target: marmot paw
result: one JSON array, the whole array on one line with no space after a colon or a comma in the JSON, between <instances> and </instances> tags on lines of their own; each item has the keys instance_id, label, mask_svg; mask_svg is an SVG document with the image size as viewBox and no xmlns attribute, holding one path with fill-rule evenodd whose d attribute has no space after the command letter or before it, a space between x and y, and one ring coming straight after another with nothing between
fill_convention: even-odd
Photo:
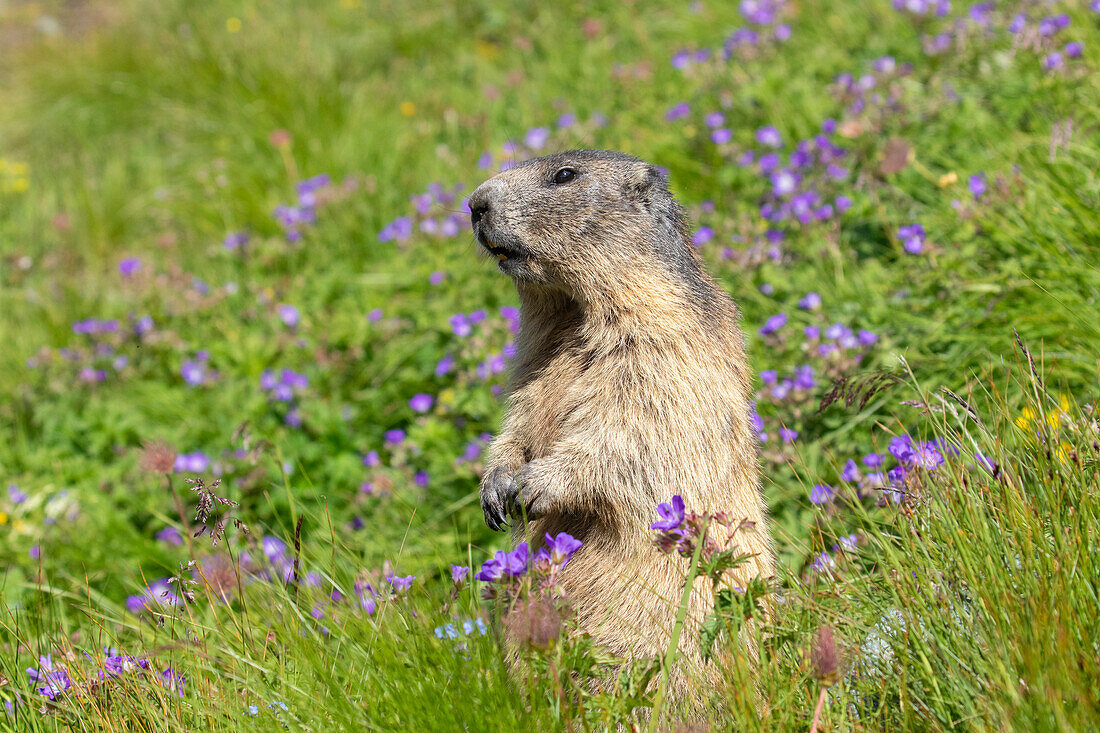
<instances>
[{"instance_id":1,"label":"marmot paw","mask_svg":"<svg viewBox=\"0 0 1100 733\"><path fill-rule=\"evenodd\" d=\"M502 531L507 524L505 520L509 514L518 492L518 487L512 471L505 466L498 466L484 475L480 488L481 505L487 526L494 531Z\"/></svg>"}]
</instances>

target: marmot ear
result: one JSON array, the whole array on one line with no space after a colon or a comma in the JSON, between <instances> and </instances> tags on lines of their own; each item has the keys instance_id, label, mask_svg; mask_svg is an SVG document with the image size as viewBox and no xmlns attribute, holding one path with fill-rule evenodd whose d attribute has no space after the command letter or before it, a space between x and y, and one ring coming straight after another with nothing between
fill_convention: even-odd
<instances>
[{"instance_id":1,"label":"marmot ear","mask_svg":"<svg viewBox=\"0 0 1100 733\"><path fill-rule=\"evenodd\" d=\"M664 185L665 176L662 170L650 164L640 163L632 168L625 183L625 188L627 196L632 199L647 204L651 199L651 192Z\"/></svg>"}]
</instances>

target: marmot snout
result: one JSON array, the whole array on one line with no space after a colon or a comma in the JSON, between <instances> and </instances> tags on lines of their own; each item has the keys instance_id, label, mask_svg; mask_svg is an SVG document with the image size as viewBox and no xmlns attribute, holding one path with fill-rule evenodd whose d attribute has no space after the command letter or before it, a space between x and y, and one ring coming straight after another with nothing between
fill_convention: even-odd
<instances>
[{"instance_id":1,"label":"marmot snout","mask_svg":"<svg viewBox=\"0 0 1100 733\"><path fill-rule=\"evenodd\" d=\"M521 325L509 388L510 402L502 430L491 445L480 492L486 521L495 530L510 522L514 534L537 543L547 533L568 532L585 543L560 575L581 627L619 657L658 656L667 647L685 577L686 561L659 553L652 543L656 505L677 493L695 511L725 511L756 524L737 534L741 549L754 557L731 573L730 585L746 586L750 577L773 575L773 556L759 484L755 435L750 426L749 372L735 305L705 271L693 247L681 212L656 167L621 153L581 149L525 162L483 183L468 200L478 242L515 281L521 304ZM697 628L711 608L710 592L701 585L691 599L690 627L680 638L686 667L675 675L677 698L690 708L699 703L701 675L713 683L719 673L701 660Z\"/></svg>"}]
</instances>

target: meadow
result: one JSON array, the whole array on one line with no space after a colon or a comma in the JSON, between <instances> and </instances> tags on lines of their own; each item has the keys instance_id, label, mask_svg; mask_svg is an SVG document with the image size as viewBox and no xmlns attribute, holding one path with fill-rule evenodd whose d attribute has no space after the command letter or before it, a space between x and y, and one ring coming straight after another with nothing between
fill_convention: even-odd
<instances>
[{"instance_id":1,"label":"meadow","mask_svg":"<svg viewBox=\"0 0 1100 733\"><path fill-rule=\"evenodd\" d=\"M811 0L526 2L125 0L115 3L0 3L0 500L0 731L529 730L682 729L657 692L667 659L623 664L615 683L594 691L583 679L617 662L568 631L567 612L527 634L505 622L565 561L515 557L506 535L489 532L477 500L482 454L499 424L513 339L521 325L513 285L476 251L464 198L483 180L525 158L581 146L623 150L661 166L691 219L695 246L740 308L756 382L755 428L781 569L771 584L721 596L708 634L735 657L726 687L710 690L714 730L1090 730L1100 725L1100 96L1100 1ZM751 617L763 651L755 664L736 651L736 631ZM513 681L504 658L507 635L527 659L527 679ZM682 561L701 574L714 569L689 551Z\"/></svg>"}]
</instances>

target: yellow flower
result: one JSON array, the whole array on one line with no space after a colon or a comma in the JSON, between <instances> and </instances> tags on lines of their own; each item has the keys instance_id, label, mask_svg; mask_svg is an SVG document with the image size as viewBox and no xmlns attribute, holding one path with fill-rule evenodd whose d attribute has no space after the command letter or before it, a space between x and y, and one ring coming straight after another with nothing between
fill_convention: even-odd
<instances>
[{"instance_id":1,"label":"yellow flower","mask_svg":"<svg viewBox=\"0 0 1100 733\"><path fill-rule=\"evenodd\" d=\"M406 101L401 103L399 108L400 112L403 116L409 117L413 116L416 112L416 105L412 102Z\"/></svg>"},{"instance_id":2,"label":"yellow flower","mask_svg":"<svg viewBox=\"0 0 1100 733\"><path fill-rule=\"evenodd\" d=\"M13 192L20 193L27 191L29 187L29 183L28 179L21 177L14 179L11 185L11 189Z\"/></svg>"},{"instance_id":3,"label":"yellow flower","mask_svg":"<svg viewBox=\"0 0 1100 733\"><path fill-rule=\"evenodd\" d=\"M26 528L26 523L22 520L16 519L12 521L12 527L15 532L20 534L25 532Z\"/></svg>"},{"instance_id":4,"label":"yellow flower","mask_svg":"<svg viewBox=\"0 0 1100 733\"><path fill-rule=\"evenodd\" d=\"M1069 452L1072 448L1071 444L1063 442L1055 449L1055 453L1062 462L1067 462L1069 459Z\"/></svg>"},{"instance_id":5,"label":"yellow flower","mask_svg":"<svg viewBox=\"0 0 1100 733\"><path fill-rule=\"evenodd\" d=\"M1047 422L1053 430L1060 427L1064 413L1060 411L1052 411L1047 416Z\"/></svg>"},{"instance_id":6,"label":"yellow flower","mask_svg":"<svg viewBox=\"0 0 1100 733\"><path fill-rule=\"evenodd\" d=\"M8 515L0 510L0 525L6 524L8 519Z\"/></svg>"},{"instance_id":7,"label":"yellow flower","mask_svg":"<svg viewBox=\"0 0 1100 733\"><path fill-rule=\"evenodd\" d=\"M1035 412L1029 407L1025 407L1021 412L1021 416L1016 418L1016 424L1020 429L1027 430L1030 426L1035 417Z\"/></svg>"},{"instance_id":8,"label":"yellow flower","mask_svg":"<svg viewBox=\"0 0 1100 733\"><path fill-rule=\"evenodd\" d=\"M231 17L226 20L226 28L228 32L233 34L237 33L241 30L242 24L241 20L236 17Z\"/></svg>"},{"instance_id":9,"label":"yellow flower","mask_svg":"<svg viewBox=\"0 0 1100 733\"><path fill-rule=\"evenodd\" d=\"M479 57L485 60L491 60L496 57L499 49L497 45L488 41L480 40L476 42L475 49L476 52Z\"/></svg>"},{"instance_id":10,"label":"yellow flower","mask_svg":"<svg viewBox=\"0 0 1100 733\"><path fill-rule=\"evenodd\" d=\"M446 388L439 393L438 400L440 405L447 406L453 405L455 400L455 390L452 388Z\"/></svg>"},{"instance_id":11,"label":"yellow flower","mask_svg":"<svg viewBox=\"0 0 1100 733\"><path fill-rule=\"evenodd\" d=\"M956 172L952 171L941 176L938 180L938 185L942 188L952 185L958 181L958 177Z\"/></svg>"},{"instance_id":12,"label":"yellow flower","mask_svg":"<svg viewBox=\"0 0 1100 733\"><path fill-rule=\"evenodd\" d=\"M1068 413L1070 408L1070 404L1068 399L1065 394L1059 393L1059 405L1062 412Z\"/></svg>"}]
</instances>

